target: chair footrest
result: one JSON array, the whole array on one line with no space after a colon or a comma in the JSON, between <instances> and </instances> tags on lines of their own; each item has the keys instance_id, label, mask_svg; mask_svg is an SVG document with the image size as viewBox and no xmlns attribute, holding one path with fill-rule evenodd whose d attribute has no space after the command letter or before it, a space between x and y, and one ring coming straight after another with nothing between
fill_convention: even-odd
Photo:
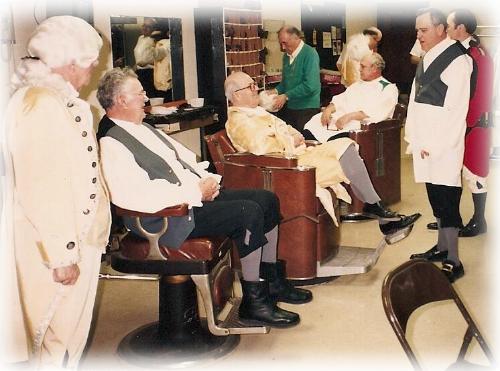
<instances>
[{"instance_id":1,"label":"chair footrest","mask_svg":"<svg viewBox=\"0 0 500 371\"><path fill-rule=\"evenodd\" d=\"M267 326L252 326L241 322L239 318L239 307L241 303L241 298L232 297L230 300L231 309L223 321L218 325L222 328L229 330L229 334L267 334L271 329Z\"/></svg>"},{"instance_id":2,"label":"chair footrest","mask_svg":"<svg viewBox=\"0 0 500 371\"><path fill-rule=\"evenodd\" d=\"M320 264L318 261L317 269L317 277L335 276L366 273L373 268L382 253L386 243L385 239L382 239L376 248L368 248L348 246L340 246L337 255L329 260Z\"/></svg>"}]
</instances>

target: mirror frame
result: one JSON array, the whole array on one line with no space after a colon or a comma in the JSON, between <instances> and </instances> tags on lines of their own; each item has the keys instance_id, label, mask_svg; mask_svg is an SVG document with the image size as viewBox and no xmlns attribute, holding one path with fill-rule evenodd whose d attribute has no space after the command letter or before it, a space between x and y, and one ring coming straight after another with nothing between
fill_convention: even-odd
<instances>
[{"instance_id":1,"label":"mirror frame","mask_svg":"<svg viewBox=\"0 0 500 371\"><path fill-rule=\"evenodd\" d=\"M142 18L168 19L170 35L171 54L172 72L172 99L173 101L185 99L184 63L183 58L182 29L182 23L180 18L156 17L151 17L145 16ZM137 24L139 16L110 16L110 20L111 32L113 32L113 25L124 24ZM114 67L115 56L113 54L113 45L111 45L111 52L113 67ZM132 68L135 66L127 66Z\"/></svg>"}]
</instances>

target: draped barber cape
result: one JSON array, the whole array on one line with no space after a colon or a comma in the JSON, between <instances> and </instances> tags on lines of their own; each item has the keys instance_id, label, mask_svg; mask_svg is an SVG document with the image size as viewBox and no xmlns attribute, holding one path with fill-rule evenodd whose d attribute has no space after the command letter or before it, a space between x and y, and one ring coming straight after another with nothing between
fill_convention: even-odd
<instances>
[{"instance_id":1,"label":"draped barber cape","mask_svg":"<svg viewBox=\"0 0 500 371\"><path fill-rule=\"evenodd\" d=\"M307 148L303 145L293 149L293 135L299 132L275 116L260 107L253 108L229 106L226 128L228 136L237 150L241 152L248 152L258 155L273 153L291 153L297 156L299 165L315 167L317 188L316 193L336 224L337 223L331 206L332 202L328 192L324 188L331 188L338 198L350 203L351 199L341 182L350 183L340 165L339 159L350 144L354 143L350 138L343 138L317 146Z\"/></svg>"},{"instance_id":2,"label":"draped barber cape","mask_svg":"<svg viewBox=\"0 0 500 371\"><path fill-rule=\"evenodd\" d=\"M335 122L342 116L348 113L359 111L363 111L369 117L362 121L369 122L378 122L392 117L398 98L398 90L395 84L392 84L383 77L378 78L370 81L365 81L361 80L351 85L342 93L333 97L331 103L335 105L335 112L332 114L329 126L323 126L321 122L321 113L315 115L303 128L308 130L322 143L324 143L331 137L342 132L347 132L351 130L359 130L361 127L361 122L357 120L351 120L340 130L335 126Z\"/></svg>"}]
</instances>

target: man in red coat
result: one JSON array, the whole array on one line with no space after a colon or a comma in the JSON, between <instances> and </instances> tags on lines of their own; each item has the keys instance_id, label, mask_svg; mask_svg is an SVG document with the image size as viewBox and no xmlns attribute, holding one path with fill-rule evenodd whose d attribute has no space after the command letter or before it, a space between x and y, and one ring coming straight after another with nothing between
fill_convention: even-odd
<instances>
[{"instance_id":1,"label":"man in red coat","mask_svg":"<svg viewBox=\"0 0 500 371\"><path fill-rule=\"evenodd\" d=\"M466 226L459 231L459 237L471 237L487 232L487 225L484 216L487 192L487 184L486 179L489 172L489 160L491 145L491 130L487 116L491 109L493 82L493 60L479 44L479 39L474 35L477 25L476 17L468 9L458 9L451 12L447 18L447 31L449 38L460 41L472 59L474 65L471 80L471 90L469 108L466 120L467 128L465 139L465 147L463 172L463 177L472 193L474 208L474 214ZM429 223L428 228L432 230L435 223Z\"/></svg>"}]
</instances>

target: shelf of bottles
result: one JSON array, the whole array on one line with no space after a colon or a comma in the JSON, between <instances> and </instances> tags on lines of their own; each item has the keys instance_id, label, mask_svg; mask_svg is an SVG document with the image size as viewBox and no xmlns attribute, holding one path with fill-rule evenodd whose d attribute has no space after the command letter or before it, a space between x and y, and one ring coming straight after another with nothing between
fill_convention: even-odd
<instances>
[{"instance_id":1,"label":"shelf of bottles","mask_svg":"<svg viewBox=\"0 0 500 371\"><path fill-rule=\"evenodd\" d=\"M255 6L251 8L240 9L234 8L224 8L224 28L225 42L226 72L228 76L233 72L238 71L242 71L246 73L254 79L260 88L265 88L265 66L264 61L265 57L262 37L263 33L262 13L260 7L260 2L254 2Z\"/></svg>"}]
</instances>

